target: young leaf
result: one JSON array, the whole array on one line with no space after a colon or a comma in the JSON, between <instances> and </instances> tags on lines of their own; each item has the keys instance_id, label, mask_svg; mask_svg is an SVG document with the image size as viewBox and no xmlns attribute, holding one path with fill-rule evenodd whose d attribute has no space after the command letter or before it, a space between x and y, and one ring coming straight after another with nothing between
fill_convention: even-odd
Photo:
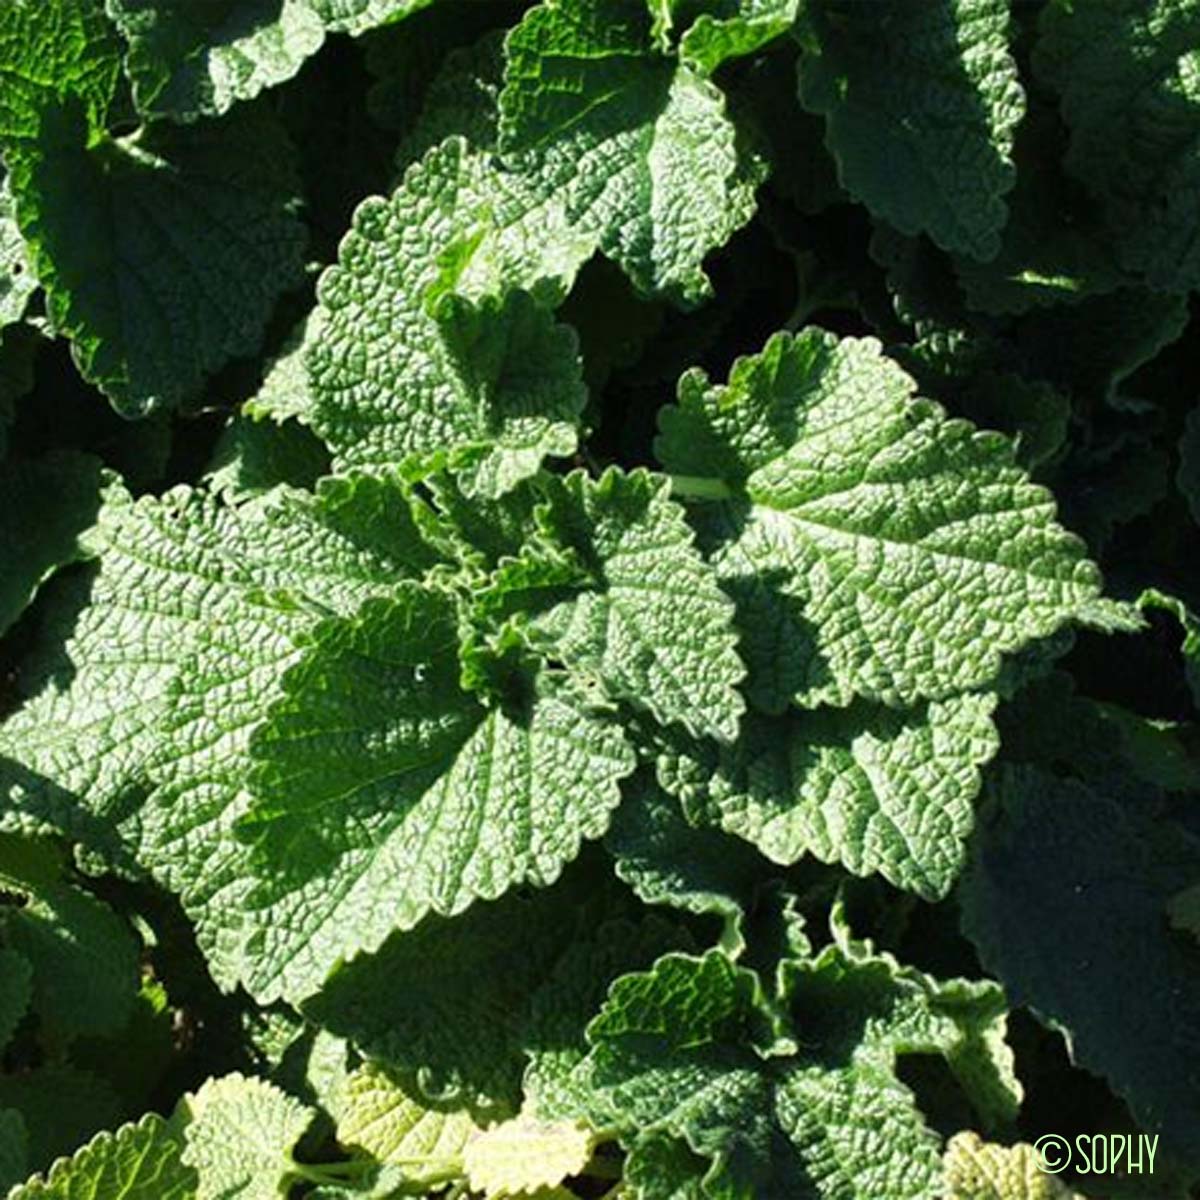
<instances>
[{"instance_id":1,"label":"young leaf","mask_svg":"<svg viewBox=\"0 0 1200 1200\"><path fill-rule=\"evenodd\" d=\"M171 1121L183 1143L182 1163L196 1170L199 1182L195 1200L220 1200L233 1195L242 1200L277 1200L288 1193L287 1182L293 1171L292 1150L313 1119L312 1111L267 1082L234 1074L207 1081L195 1094L187 1094L178 1105Z\"/></svg>"},{"instance_id":2,"label":"young leaf","mask_svg":"<svg viewBox=\"0 0 1200 1200\"><path fill-rule=\"evenodd\" d=\"M347 1149L363 1151L384 1165L394 1164L402 1168L406 1181L417 1186L436 1186L451 1171L459 1171L466 1142L480 1130L467 1113L449 1106L438 1108L406 1087L399 1077L378 1063L365 1063L348 1076L336 1094L335 1113L338 1142Z\"/></svg>"},{"instance_id":3,"label":"young leaf","mask_svg":"<svg viewBox=\"0 0 1200 1200\"><path fill-rule=\"evenodd\" d=\"M844 340L810 329L796 337L778 333L760 354L735 362L728 385L711 385L702 371L689 372L680 381L678 405L661 412L657 452L682 494L697 497L697 516L722 582L738 604L752 701L777 713L790 701L808 707L824 703L846 705L856 695L902 706L987 683L1000 668L1002 656L1076 618L1107 625L1117 617L1099 604L1100 574L1084 556L1084 546L1056 523L1053 499L1015 464L1011 445L998 435L979 432L914 394L915 384L869 340Z\"/></svg>"},{"instance_id":4,"label":"young leaf","mask_svg":"<svg viewBox=\"0 0 1200 1200\"><path fill-rule=\"evenodd\" d=\"M847 0L820 0L805 7L797 32L802 49L799 66L800 98L805 107L826 117L826 144L837 161L841 185L903 234L928 233L940 247L986 261L996 255L1007 214L1004 198L1017 178L1012 161L1014 130L1025 112L1024 94L1008 44L1009 0L931 0L922 4L880 7Z\"/></svg>"},{"instance_id":5,"label":"young leaf","mask_svg":"<svg viewBox=\"0 0 1200 1200\"><path fill-rule=\"evenodd\" d=\"M546 480L547 501L540 523L554 541L571 549L591 575L592 587L555 606L534 622L536 634L550 639L552 656L598 680L609 695L647 709L661 723L678 723L694 733L732 741L745 705L736 689L744 674L732 626L733 608L695 547L682 508L670 499L668 482L643 470L625 474L612 467L597 482L576 471L562 481Z\"/></svg>"},{"instance_id":6,"label":"young leaf","mask_svg":"<svg viewBox=\"0 0 1200 1200\"><path fill-rule=\"evenodd\" d=\"M536 1195L559 1186L570 1176L580 1173L590 1160L594 1141L592 1133L580 1124L566 1121L543 1122L524 1114L477 1134L466 1144L463 1156L466 1176L471 1188L491 1198L530 1194Z\"/></svg>"},{"instance_id":7,"label":"young leaf","mask_svg":"<svg viewBox=\"0 0 1200 1200\"><path fill-rule=\"evenodd\" d=\"M985 1142L973 1131L963 1131L950 1138L944 1157L944 1180L947 1200L1080 1200L1054 1175L1043 1170L1039 1164L1038 1152L1030 1145L1019 1143L1013 1146L1003 1146Z\"/></svg>"}]
</instances>

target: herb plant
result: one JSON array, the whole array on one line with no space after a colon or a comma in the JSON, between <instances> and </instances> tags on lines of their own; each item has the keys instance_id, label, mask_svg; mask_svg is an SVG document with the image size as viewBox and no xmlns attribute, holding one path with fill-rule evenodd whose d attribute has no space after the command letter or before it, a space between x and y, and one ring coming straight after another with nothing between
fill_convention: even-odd
<instances>
[{"instance_id":1,"label":"herb plant","mask_svg":"<svg viewBox=\"0 0 1200 1200\"><path fill-rule=\"evenodd\" d=\"M12 1200L186 1200L429 1196L455 1200L1066 1200L1067 1196L1184 1198L1200 1175L1200 372L1200 4L1195 0L114 0L0 0L0 1184ZM1150 1172L1096 1157L1055 1178L1033 1144L1048 1133L1154 1141Z\"/></svg>"}]
</instances>

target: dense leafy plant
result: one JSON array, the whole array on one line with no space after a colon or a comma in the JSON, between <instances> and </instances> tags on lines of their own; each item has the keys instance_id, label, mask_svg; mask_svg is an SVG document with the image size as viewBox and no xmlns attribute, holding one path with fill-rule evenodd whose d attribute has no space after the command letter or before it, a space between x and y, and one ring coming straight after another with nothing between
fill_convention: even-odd
<instances>
[{"instance_id":1,"label":"dense leafy plant","mask_svg":"<svg viewBox=\"0 0 1200 1200\"><path fill-rule=\"evenodd\" d=\"M1028 1145L1048 1131L1155 1137L1154 1171L1074 1179L1091 1196L1185 1197L1200 1172L1200 552L1200 326L1188 295L1200 282L1200 2L1189 0L564 0L0 0L0 1157L11 1200L442 1196L518 1200L1067 1198Z\"/></svg>"}]
</instances>

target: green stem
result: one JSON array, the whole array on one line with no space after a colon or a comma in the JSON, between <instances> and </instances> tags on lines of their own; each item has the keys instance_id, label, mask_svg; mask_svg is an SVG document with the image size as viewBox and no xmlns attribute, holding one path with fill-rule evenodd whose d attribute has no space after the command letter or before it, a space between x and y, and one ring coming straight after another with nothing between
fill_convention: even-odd
<instances>
[{"instance_id":1,"label":"green stem","mask_svg":"<svg viewBox=\"0 0 1200 1200\"><path fill-rule=\"evenodd\" d=\"M723 481L716 478L681 475L669 475L672 494L678 497L706 500L724 500L732 498L734 491Z\"/></svg>"}]
</instances>

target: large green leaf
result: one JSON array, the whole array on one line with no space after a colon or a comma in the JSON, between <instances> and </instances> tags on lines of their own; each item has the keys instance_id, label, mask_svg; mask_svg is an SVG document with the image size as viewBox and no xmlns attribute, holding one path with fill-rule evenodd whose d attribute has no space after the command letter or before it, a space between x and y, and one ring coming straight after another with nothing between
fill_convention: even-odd
<instances>
[{"instance_id":1,"label":"large green leaf","mask_svg":"<svg viewBox=\"0 0 1200 1200\"><path fill-rule=\"evenodd\" d=\"M662 411L657 451L682 495L696 499L697 518L723 584L738 604L741 648L750 667L749 695L766 711L780 711L787 703L845 705L856 695L895 705L941 697L988 682L1000 668L1001 656L1076 619L1111 625L1121 617L1099 601L1100 579L1081 542L1056 523L1053 499L1015 464L1012 446L999 434L979 432L964 421L948 419L937 405L913 395L916 385L869 340L844 339L812 330L774 336L761 354L736 361L728 385L711 385L703 372L691 371L680 381L678 405Z\"/></svg>"},{"instance_id":2,"label":"large green leaf","mask_svg":"<svg viewBox=\"0 0 1200 1200\"><path fill-rule=\"evenodd\" d=\"M659 960L651 971L620 978L587 1033L592 1048L586 1063L592 1119L614 1127L635 1146L649 1135L683 1140L693 1154L712 1161L710 1177L757 1197L925 1197L935 1194L940 1165L937 1138L924 1122L914 1098L894 1073L899 1054L936 1053L961 1064L985 1029L1004 1028L994 984L938 983L842 937L818 955L793 962L791 1006L800 1051L764 1055L762 1009L755 978L714 950L701 959L672 954ZM650 1173L646 1197L672 1197L688 1173L676 1153L673 1169ZM991 1063L992 1082L1007 1087L1010 1062L1002 1049Z\"/></svg>"},{"instance_id":3,"label":"large green leaf","mask_svg":"<svg viewBox=\"0 0 1200 1200\"><path fill-rule=\"evenodd\" d=\"M816 0L805 6L797 31L803 49L799 65L800 98L807 108L826 117L826 144L837 161L841 185L878 215L906 234L928 233L940 247L985 260L996 255L1007 216L1004 198L1017 179L1012 157L1014 130L1024 113L1024 95L1008 44L1009 0L926 0L922 3L880 6L849 0Z\"/></svg>"},{"instance_id":4,"label":"large green leaf","mask_svg":"<svg viewBox=\"0 0 1200 1200\"><path fill-rule=\"evenodd\" d=\"M325 26L310 0L207 0L203 5L180 0L107 0L107 11L129 43L125 69L132 82L137 107L145 115L187 120L224 113L233 105L292 77L308 57L320 50L325 38Z\"/></svg>"},{"instance_id":5,"label":"large green leaf","mask_svg":"<svg viewBox=\"0 0 1200 1200\"><path fill-rule=\"evenodd\" d=\"M633 757L618 727L592 716L587 696L543 678L515 674L509 683L510 703L489 708L460 687L456 613L452 598L411 584L389 599L369 603L352 619L334 619L318 627L302 661L284 677L282 698L273 706L250 746L257 763L248 782L257 797L244 826L264 863L253 903L266 903L294 891L306 895L278 949L262 944L259 969L291 975L291 944L327 929L337 940L319 952L329 961L378 946L392 929L413 927L427 913L454 915L480 899L495 899L520 882L549 885L578 853L582 839L601 836L619 799L619 780L633 769Z\"/></svg>"},{"instance_id":6,"label":"large green leaf","mask_svg":"<svg viewBox=\"0 0 1200 1200\"><path fill-rule=\"evenodd\" d=\"M500 148L508 167L535 178L543 194L563 193L571 223L594 233L603 251L621 265L640 290L662 292L693 304L712 291L700 264L708 253L719 247L753 214L754 171L747 168L719 88L656 46L649 7L637 0L547 0L529 11L507 38L504 87L500 97Z\"/></svg>"}]
</instances>

